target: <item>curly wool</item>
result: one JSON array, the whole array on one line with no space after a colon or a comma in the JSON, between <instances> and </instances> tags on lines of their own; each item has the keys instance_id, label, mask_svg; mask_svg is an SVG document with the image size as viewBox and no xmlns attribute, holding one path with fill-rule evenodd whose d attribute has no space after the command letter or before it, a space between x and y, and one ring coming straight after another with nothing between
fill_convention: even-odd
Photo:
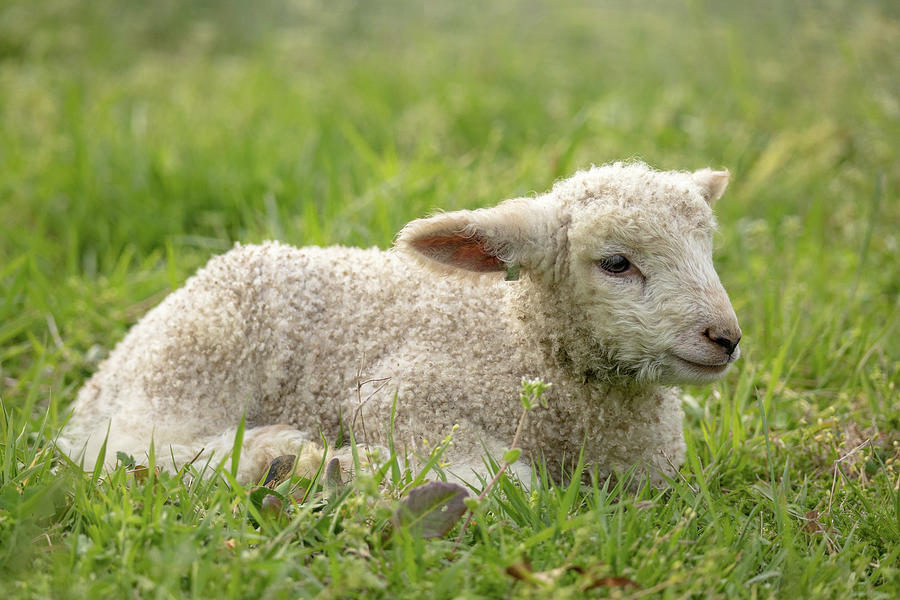
<instances>
[{"instance_id":1,"label":"curly wool","mask_svg":"<svg viewBox=\"0 0 900 600\"><path fill-rule=\"evenodd\" d=\"M676 389L663 383L708 381L721 375L738 353L733 349L726 357L708 331L724 331L739 340L736 318L711 263L711 237L715 224L709 207L724 190L728 172L657 172L641 163L615 164L580 172L540 197L512 199L493 208L442 214L410 223L398 236L397 250L296 247L275 243L240 245L209 263L137 323L80 391L59 444L67 453L92 465L107 435L107 457L121 451L141 457L153 443L163 466L176 468L200 454L214 460L227 457L242 414L247 422L238 476L243 482L258 479L274 456L309 451L310 440L334 439L341 427L353 427L357 439L385 446L392 418L394 443L421 456L458 425L446 456L450 472L465 480L484 473L484 449L498 456L512 439L521 410L518 393L522 378L539 376L553 384L546 394L550 404L530 414L519 444L525 452L516 470L524 477L531 459L543 457L556 473L584 448L586 461L605 475L636 467L658 484L683 461L682 413ZM628 253L644 280L613 277L598 270L596 260L606 253ZM507 282L502 275L510 264L521 268L521 279Z\"/></svg>"}]
</instances>

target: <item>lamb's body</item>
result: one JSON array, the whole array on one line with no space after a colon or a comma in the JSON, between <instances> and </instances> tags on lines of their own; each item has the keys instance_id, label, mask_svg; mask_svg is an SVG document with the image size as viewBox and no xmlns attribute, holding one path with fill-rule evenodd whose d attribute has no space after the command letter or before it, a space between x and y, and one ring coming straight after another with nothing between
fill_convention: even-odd
<instances>
[{"instance_id":1,"label":"lamb's body","mask_svg":"<svg viewBox=\"0 0 900 600\"><path fill-rule=\"evenodd\" d=\"M496 455L511 442L521 410L518 394L522 378L540 376L553 384L546 395L550 408L539 408L530 415L520 443L528 457L544 456L552 467L575 459L584 443L586 460L605 474L637 465L656 480L684 459L680 404L674 389L658 385L649 366L616 361L617 354L584 332L588 315L573 313L596 301L569 279L577 267L554 259L549 270L532 266L526 256L512 261L523 265L523 277L516 282L489 276L439 276L399 252L342 248L301 248L271 243L238 247L212 261L136 325L80 393L61 443L70 454L94 457L109 429L108 451L143 455L153 439L160 457L174 456L177 465L190 460L200 449L224 459L243 413L247 427L239 477L247 482L259 477L271 458L296 451L302 440L335 439L342 421L368 442L385 445L395 394L397 399L394 440L414 452L427 452L425 441L438 442L458 424L447 458L457 476L472 479L471 470L482 471L483 444ZM477 250L484 251L488 243L454 225L451 235L430 236L416 249L432 259L438 244L457 244L454 256L435 258L446 265L470 256L471 248L460 254L459 240L479 239Z\"/></svg>"}]
</instances>

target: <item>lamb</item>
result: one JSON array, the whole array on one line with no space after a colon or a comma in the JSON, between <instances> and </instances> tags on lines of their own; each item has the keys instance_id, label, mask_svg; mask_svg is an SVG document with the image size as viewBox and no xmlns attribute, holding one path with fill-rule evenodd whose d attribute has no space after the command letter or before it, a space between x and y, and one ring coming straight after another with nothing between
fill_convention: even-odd
<instances>
[{"instance_id":1,"label":"lamb","mask_svg":"<svg viewBox=\"0 0 900 600\"><path fill-rule=\"evenodd\" d=\"M500 456L513 437L521 409L518 393L523 377L539 376L552 384L545 395L548 404L531 412L519 439L523 454L513 471L527 478L532 460L543 457L554 476L584 448L584 460L604 476L634 468L659 486L685 459L680 400L674 384L710 382L724 375L739 355L739 323L712 263L713 203L721 197L729 181L729 171L661 172L635 161L590 168L558 182L545 194L508 200L490 208L443 213L409 223L398 233L394 250L296 247L273 242L238 246L210 262L135 325L80 391L58 445L71 456L92 466L106 438L108 458L121 451L140 457L154 444L159 463L175 469L198 456L227 459L243 414L246 428L236 478L245 483L258 481L276 456L308 452L323 435L332 441L341 427L365 425L366 443L384 445L393 418L394 443L420 456L457 426L445 457L450 475L468 481L485 474L484 451Z\"/></svg>"}]
</instances>

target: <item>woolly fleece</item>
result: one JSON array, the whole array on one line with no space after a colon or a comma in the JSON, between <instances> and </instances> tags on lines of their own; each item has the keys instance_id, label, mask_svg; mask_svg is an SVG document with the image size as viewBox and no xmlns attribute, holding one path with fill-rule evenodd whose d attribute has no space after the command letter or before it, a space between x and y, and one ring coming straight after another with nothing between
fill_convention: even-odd
<instances>
[{"instance_id":1,"label":"woolly fleece","mask_svg":"<svg viewBox=\"0 0 900 600\"><path fill-rule=\"evenodd\" d=\"M92 466L108 431L107 458L121 451L143 458L153 440L160 465L175 468L202 454L200 462L227 458L242 412L247 424L238 476L244 483L258 480L274 456L316 452L310 440L335 439L342 421L368 443L385 445L396 394L395 443L423 456L457 424L447 455L450 473L470 481L484 472L484 448L499 457L512 440L521 410L518 394L523 377L540 377L553 384L545 395L549 404L530 413L519 443L525 454L515 470L525 476L533 458L543 457L557 476L564 461L572 465L584 443L585 461L607 475L635 466L659 485L683 460L682 410L674 382L707 382L723 375L739 354L740 328L712 264L713 203L727 186L728 171L658 172L641 163L618 163L579 172L542 195L510 200L493 208L440 214L412 222L399 233L395 250L294 247L273 242L240 246L214 259L137 323L80 391L59 444L71 456ZM626 273L606 270L615 255L630 261ZM505 281L505 269L513 264L521 269L518 281Z\"/></svg>"}]
</instances>

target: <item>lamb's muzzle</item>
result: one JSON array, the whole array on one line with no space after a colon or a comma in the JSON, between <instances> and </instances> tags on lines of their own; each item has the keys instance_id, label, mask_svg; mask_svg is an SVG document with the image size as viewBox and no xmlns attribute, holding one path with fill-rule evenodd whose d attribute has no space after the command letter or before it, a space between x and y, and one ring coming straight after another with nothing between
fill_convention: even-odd
<instances>
[{"instance_id":1,"label":"lamb's muzzle","mask_svg":"<svg viewBox=\"0 0 900 600\"><path fill-rule=\"evenodd\" d=\"M723 347L727 354L727 359L730 360L741 339L742 335L739 329L737 331L731 330L726 330L720 331L712 327L706 329L702 334L713 343Z\"/></svg>"}]
</instances>

